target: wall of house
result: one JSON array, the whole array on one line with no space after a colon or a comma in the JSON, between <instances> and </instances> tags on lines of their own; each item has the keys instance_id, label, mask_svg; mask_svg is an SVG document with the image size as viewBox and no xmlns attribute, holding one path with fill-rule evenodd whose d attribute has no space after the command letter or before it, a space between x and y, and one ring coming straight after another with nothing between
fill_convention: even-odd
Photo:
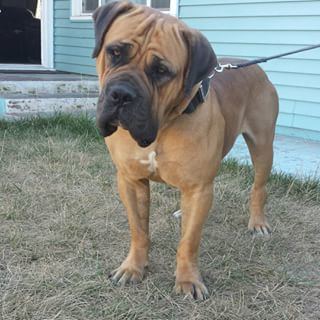
<instances>
[{"instance_id":1,"label":"wall of house","mask_svg":"<svg viewBox=\"0 0 320 320\"><path fill-rule=\"evenodd\" d=\"M320 1L282 0L180 0L179 17L190 26L199 29L210 41L217 55L221 57L225 56L238 57L249 59L267 56L298 49L305 46L320 43ZM320 49L301 53L268 62L261 65L276 86L280 99L280 112L277 129L278 133L320 140Z\"/></svg>"},{"instance_id":2,"label":"wall of house","mask_svg":"<svg viewBox=\"0 0 320 320\"><path fill-rule=\"evenodd\" d=\"M96 74L95 65L95 61L91 57L94 44L94 34L92 21L88 20L74 21L70 20L71 12L71 0L54 0L54 65L57 70L79 73L94 75Z\"/></svg>"},{"instance_id":3,"label":"wall of house","mask_svg":"<svg viewBox=\"0 0 320 320\"><path fill-rule=\"evenodd\" d=\"M238 57L250 59L282 53L320 42L320 1L284 0L180 0L179 11L179 17L190 26L199 29L211 42L217 55L221 57L225 56ZM320 140L320 48L272 61L261 65L277 88L280 98L280 112L277 129L278 133ZM60 70L88 74L96 74L95 70L94 61L91 57L94 40L93 26L91 21L70 21L71 8L71 0L54 0L55 14L54 13L55 69Z\"/></svg>"}]
</instances>

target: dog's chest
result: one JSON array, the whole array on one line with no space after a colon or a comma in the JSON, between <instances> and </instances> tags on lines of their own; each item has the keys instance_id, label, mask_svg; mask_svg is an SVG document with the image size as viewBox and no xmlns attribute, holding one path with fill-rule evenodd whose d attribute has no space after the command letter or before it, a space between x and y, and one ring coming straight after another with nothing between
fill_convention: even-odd
<instances>
[{"instance_id":1,"label":"dog's chest","mask_svg":"<svg viewBox=\"0 0 320 320\"><path fill-rule=\"evenodd\" d=\"M156 150L154 149L152 150L146 150L147 152L140 153L134 157L128 157L126 167L128 174L135 175L140 178L146 178L152 180L158 181L162 181L159 174L159 170L162 166L161 160Z\"/></svg>"},{"instance_id":2,"label":"dog's chest","mask_svg":"<svg viewBox=\"0 0 320 320\"><path fill-rule=\"evenodd\" d=\"M158 163L156 158L157 154L156 151L152 151L148 154L147 159L140 159L139 162L143 167L146 167L147 171L151 174L156 174L158 166Z\"/></svg>"},{"instance_id":3,"label":"dog's chest","mask_svg":"<svg viewBox=\"0 0 320 320\"><path fill-rule=\"evenodd\" d=\"M182 135L167 138L156 142L146 148L140 148L134 140L129 135L126 131L119 130L105 140L107 144L113 161L119 171L132 180L148 179L160 182L164 182L175 186L180 184L184 181L191 181L191 183L203 173L208 174L208 170L204 170L208 161L212 162L211 158L206 156L201 151L204 147L198 142L192 144L190 139L187 144Z\"/></svg>"},{"instance_id":4,"label":"dog's chest","mask_svg":"<svg viewBox=\"0 0 320 320\"><path fill-rule=\"evenodd\" d=\"M160 180L158 176L159 163L157 151L154 147L143 149L139 148L135 145L132 145L124 143L119 143L119 141L112 141L115 139L109 139L107 144L113 161L119 170L124 173L129 177L133 179L151 179Z\"/></svg>"}]
</instances>

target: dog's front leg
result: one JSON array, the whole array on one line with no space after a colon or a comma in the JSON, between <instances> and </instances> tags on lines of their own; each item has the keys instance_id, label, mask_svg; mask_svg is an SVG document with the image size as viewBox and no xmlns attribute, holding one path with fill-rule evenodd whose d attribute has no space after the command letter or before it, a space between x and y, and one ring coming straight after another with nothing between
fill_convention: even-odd
<instances>
[{"instance_id":1,"label":"dog's front leg","mask_svg":"<svg viewBox=\"0 0 320 320\"><path fill-rule=\"evenodd\" d=\"M208 213L212 204L213 194L213 189L211 184L198 187L191 190L182 191L181 206L182 212L181 235L181 239L178 247L177 254L176 283L175 288L177 293L182 293L186 295L189 295L196 299L203 300L208 297L208 291L203 282L198 267L198 252L200 243L203 224L205 223Z\"/></svg>"},{"instance_id":2,"label":"dog's front leg","mask_svg":"<svg viewBox=\"0 0 320 320\"><path fill-rule=\"evenodd\" d=\"M148 263L149 239L149 211L150 199L149 180L132 180L128 178L120 172L118 172L118 186L120 197L126 208L127 212L131 236L131 243L129 253L127 257L120 266L120 267L112 272L110 276L114 282L118 283L123 285L127 283L137 283L141 281L143 277L145 269Z\"/></svg>"}]
</instances>

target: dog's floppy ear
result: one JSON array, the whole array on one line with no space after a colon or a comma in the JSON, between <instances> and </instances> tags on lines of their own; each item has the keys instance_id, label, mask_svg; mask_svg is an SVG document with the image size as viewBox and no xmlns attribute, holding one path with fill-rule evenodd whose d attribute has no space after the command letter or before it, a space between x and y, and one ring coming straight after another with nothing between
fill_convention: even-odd
<instances>
[{"instance_id":1,"label":"dog's floppy ear","mask_svg":"<svg viewBox=\"0 0 320 320\"><path fill-rule=\"evenodd\" d=\"M195 85L208 76L213 72L218 63L217 58L208 40L199 32L195 30L183 30L182 34L184 38L187 45L188 53L188 65L186 70L184 86L184 91L186 95L190 94L193 87Z\"/></svg>"},{"instance_id":2,"label":"dog's floppy ear","mask_svg":"<svg viewBox=\"0 0 320 320\"><path fill-rule=\"evenodd\" d=\"M134 7L132 3L128 1L115 1L100 7L95 10L92 17L94 21L95 37L95 47L92 55L93 59L97 57L102 47L104 37L111 25L118 16L126 12Z\"/></svg>"}]
</instances>

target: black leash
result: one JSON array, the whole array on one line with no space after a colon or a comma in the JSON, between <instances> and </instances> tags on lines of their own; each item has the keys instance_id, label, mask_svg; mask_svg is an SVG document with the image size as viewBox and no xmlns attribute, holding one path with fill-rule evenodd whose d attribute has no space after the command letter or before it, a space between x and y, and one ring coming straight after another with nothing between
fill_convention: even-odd
<instances>
[{"instance_id":1,"label":"black leash","mask_svg":"<svg viewBox=\"0 0 320 320\"><path fill-rule=\"evenodd\" d=\"M219 66L215 68L215 71L212 76L213 78L214 73L217 72L223 72L225 68L226 69L237 69L250 66L255 64L267 62L267 61L285 56L305 51L314 49L320 47L320 43L315 45L309 46L304 48L292 51L285 53L272 56L268 57L261 58L245 62L246 63L241 63L233 65L234 64L219 65Z\"/></svg>"},{"instance_id":2,"label":"black leash","mask_svg":"<svg viewBox=\"0 0 320 320\"><path fill-rule=\"evenodd\" d=\"M266 62L270 60L297 53L313 49L320 47L320 44L317 44L300 49L281 54L276 55L268 57L261 58L237 64L225 64L223 65L219 64L209 76L201 81L200 87L196 94L190 102L186 109L185 109L183 113L188 114L192 113L196 110L198 106L204 102L207 96L209 90L211 78L212 79L216 73L220 73L226 70L237 69L246 67L260 63Z\"/></svg>"}]
</instances>

